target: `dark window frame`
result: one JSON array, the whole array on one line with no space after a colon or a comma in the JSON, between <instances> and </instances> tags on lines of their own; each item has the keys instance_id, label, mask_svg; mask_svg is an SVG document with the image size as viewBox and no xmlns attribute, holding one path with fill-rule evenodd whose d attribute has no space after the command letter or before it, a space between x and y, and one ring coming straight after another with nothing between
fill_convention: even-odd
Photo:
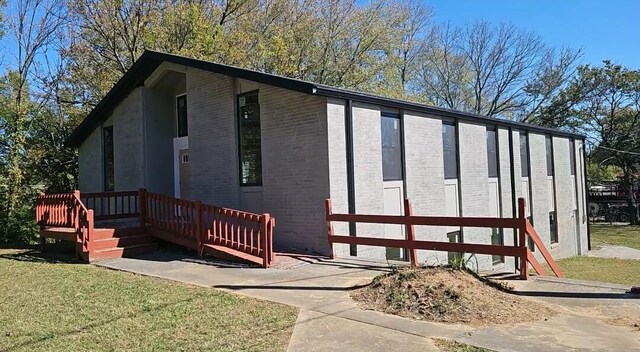
<instances>
[{"instance_id":1,"label":"dark window frame","mask_svg":"<svg viewBox=\"0 0 640 352\"><path fill-rule=\"evenodd\" d=\"M503 228L492 228L491 244L494 245L504 246L504 233ZM505 263L505 256L497 255L492 255L492 263L493 265L497 265ZM498 240L494 241L495 238L496 240L496 235Z\"/></svg>"},{"instance_id":2,"label":"dark window frame","mask_svg":"<svg viewBox=\"0 0 640 352\"><path fill-rule=\"evenodd\" d=\"M575 176L576 174L576 166L575 147L575 140L571 139L569 141L570 161L570 175Z\"/></svg>"},{"instance_id":3,"label":"dark window frame","mask_svg":"<svg viewBox=\"0 0 640 352\"><path fill-rule=\"evenodd\" d=\"M404 181L404 150L402 134L402 120L399 114L384 112L381 115L381 148L383 172L383 181ZM385 122L393 120L397 125L396 131L397 135L395 139L397 139L397 146L385 146L385 134L383 130L385 126ZM395 151L398 155L393 155L399 159L392 166L398 170L390 170L386 166L385 160L385 148L390 149L388 148L398 149ZM389 170L388 172L384 170ZM386 175L391 174L393 175Z\"/></svg>"},{"instance_id":4,"label":"dark window frame","mask_svg":"<svg viewBox=\"0 0 640 352\"><path fill-rule=\"evenodd\" d=\"M239 181L241 187L258 187L262 186L262 144L260 107L259 98L259 89L236 95L236 107L237 137L239 172ZM245 182L243 162L243 126L241 118L241 114L240 99L249 96L257 96L258 115L257 124L260 131L260 141L258 149L258 154L259 154L257 167L259 170L255 182Z\"/></svg>"},{"instance_id":5,"label":"dark window frame","mask_svg":"<svg viewBox=\"0 0 640 352\"><path fill-rule=\"evenodd\" d=\"M176 137L188 137L188 107L187 109L188 99L186 92L185 94L181 94L176 96L175 102L176 114ZM181 119L180 100L184 100L184 120Z\"/></svg>"},{"instance_id":6,"label":"dark window frame","mask_svg":"<svg viewBox=\"0 0 640 352\"><path fill-rule=\"evenodd\" d=\"M530 174L530 158L529 137L528 132L520 131L519 136L519 145L520 157L521 173L521 177L529 178ZM524 152L523 149L523 140L524 142ZM526 159L526 163L522 162Z\"/></svg>"},{"instance_id":7,"label":"dark window frame","mask_svg":"<svg viewBox=\"0 0 640 352\"><path fill-rule=\"evenodd\" d=\"M554 211L549 212L550 235L550 242L551 244L555 244L559 242L558 229L557 213L554 209Z\"/></svg>"},{"instance_id":8,"label":"dark window frame","mask_svg":"<svg viewBox=\"0 0 640 352\"><path fill-rule=\"evenodd\" d=\"M488 171L488 178L499 178L500 172L499 152L498 133L497 129L494 127L487 127L486 132L487 163ZM492 158L491 151L490 141L493 141L494 152ZM492 159L493 161L494 170L492 167ZM493 134L493 138L491 138L490 134Z\"/></svg>"},{"instance_id":9,"label":"dark window frame","mask_svg":"<svg viewBox=\"0 0 640 352\"><path fill-rule=\"evenodd\" d=\"M102 131L102 147L103 169L103 190L106 192L115 191L114 145L114 141L113 126L103 126Z\"/></svg>"},{"instance_id":10,"label":"dark window frame","mask_svg":"<svg viewBox=\"0 0 640 352\"><path fill-rule=\"evenodd\" d=\"M549 135L545 136L545 151L547 175L553 177L555 173L554 156L554 149L552 136Z\"/></svg>"},{"instance_id":11,"label":"dark window frame","mask_svg":"<svg viewBox=\"0 0 640 352\"><path fill-rule=\"evenodd\" d=\"M459 164L459 156L458 125L456 121L442 121L442 128L443 150L443 164L444 178L445 180L452 179L459 179L460 175ZM447 149L447 141L445 141L445 126L453 127L453 143L449 142L453 147L453 151L455 155L455 167L450 171L455 170L455 177L451 177L451 174L447 175L447 169L451 169L451 165L447 166L447 160L449 160L446 156L445 150Z\"/></svg>"}]
</instances>

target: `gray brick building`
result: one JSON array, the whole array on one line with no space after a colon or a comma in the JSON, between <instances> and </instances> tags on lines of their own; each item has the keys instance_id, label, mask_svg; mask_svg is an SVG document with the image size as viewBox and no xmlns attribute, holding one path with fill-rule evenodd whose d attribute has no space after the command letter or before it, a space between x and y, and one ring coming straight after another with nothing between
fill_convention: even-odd
<instances>
[{"instance_id":1,"label":"gray brick building","mask_svg":"<svg viewBox=\"0 0 640 352\"><path fill-rule=\"evenodd\" d=\"M156 52L145 52L72 134L67 143L79 148L80 192L96 192L145 188L150 191L255 212L268 212L276 218L275 248L329 254L323 200L331 197L335 213L401 214L403 198L410 198L416 215L513 217L518 196L527 199L532 222L555 258L583 254L589 245L585 206L584 137L561 131L402 101ZM417 238L426 240L513 244L515 231L472 228L416 227ZM359 224L353 229L346 224L335 224L336 233L392 238L404 238L403 228L396 225ZM402 260L406 255L401 250L359 246L355 252L347 245L335 245L336 255ZM478 255L477 262L482 269L512 267L513 259ZM447 253L420 251L419 260L440 264L448 260Z\"/></svg>"}]
</instances>

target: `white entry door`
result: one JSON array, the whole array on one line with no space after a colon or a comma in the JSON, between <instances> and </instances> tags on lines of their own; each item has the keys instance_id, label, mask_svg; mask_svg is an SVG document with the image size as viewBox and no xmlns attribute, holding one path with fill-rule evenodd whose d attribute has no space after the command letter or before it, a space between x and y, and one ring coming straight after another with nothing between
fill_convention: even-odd
<instances>
[{"instance_id":1,"label":"white entry door","mask_svg":"<svg viewBox=\"0 0 640 352\"><path fill-rule=\"evenodd\" d=\"M183 192L185 184L188 180L189 162L189 150L188 137L179 137L173 139L174 179L174 194L176 198L180 198Z\"/></svg>"}]
</instances>

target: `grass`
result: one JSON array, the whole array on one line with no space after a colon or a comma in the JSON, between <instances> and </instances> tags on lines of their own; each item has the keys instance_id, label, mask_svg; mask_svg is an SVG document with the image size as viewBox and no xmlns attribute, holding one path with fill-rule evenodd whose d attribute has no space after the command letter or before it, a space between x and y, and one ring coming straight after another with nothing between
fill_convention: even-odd
<instances>
[{"instance_id":1,"label":"grass","mask_svg":"<svg viewBox=\"0 0 640 352\"><path fill-rule=\"evenodd\" d=\"M75 263L53 262L23 251L0 250L0 351L96 350L185 351L207 350L212 351L260 351L285 350L297 315L296 308L251 299L211 289L202 288Z\"/></svg>"},{"instance_id":2,"label":"grass","mask_svg":"<svg viewBox=\"0 0 640 352\"><path fill-rule=\"evenodd\" d=\"M602 245L606 244L624 246L640 250L640 226L609 225L605 224L590 224L591 236L591 242L594 249L600 248Z\"/></svg>"},{"instance_id":3,"label":"grass","mask_svg":"<svg viewBox=\"0 0 640 352\"><path fill-rule=\"evenodd\" d=\"M633 286L640 285L640 260L628 260L612 258L603 258L580 256L562 259L556 262L567 278L582 280L606 282ZM548 266L544 269L551 274L551 269Z\"/></svg>"},{"instance_id":4,"label":"grass","mask_svg":"<svg viewBox=\"0 0 640 352\"><path fill-rule=\"evenodd\" d=\"M493 350L488 349L467 344L458 342L454 340L443 339L439 338L432 338L433 342L440 351L445 352L493 352Z\"/></svg>"}]
</instances>

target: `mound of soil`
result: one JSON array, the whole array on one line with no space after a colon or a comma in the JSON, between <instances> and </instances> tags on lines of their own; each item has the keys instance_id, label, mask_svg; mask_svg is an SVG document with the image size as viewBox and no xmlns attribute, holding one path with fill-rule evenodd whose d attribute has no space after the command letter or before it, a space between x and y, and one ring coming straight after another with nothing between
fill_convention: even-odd
<instances>
[{"instance_id":1,"label":"mound of soil","mask_svg":"<svg viewBox=\"0 0 640 352\"><path fill-rule=\"evenodd\" d=\"M555 315L554 311L542 303L525 299L509 293L506 285L499 289L497 284L479 278L470 272L445 267L407 268L394 269L391 273L378 276L367 286L351 292L352 298L365 308L416 319L448 323L462 323L474 325L520 323L545 319Z\"/></svg>"}]
</instances>

